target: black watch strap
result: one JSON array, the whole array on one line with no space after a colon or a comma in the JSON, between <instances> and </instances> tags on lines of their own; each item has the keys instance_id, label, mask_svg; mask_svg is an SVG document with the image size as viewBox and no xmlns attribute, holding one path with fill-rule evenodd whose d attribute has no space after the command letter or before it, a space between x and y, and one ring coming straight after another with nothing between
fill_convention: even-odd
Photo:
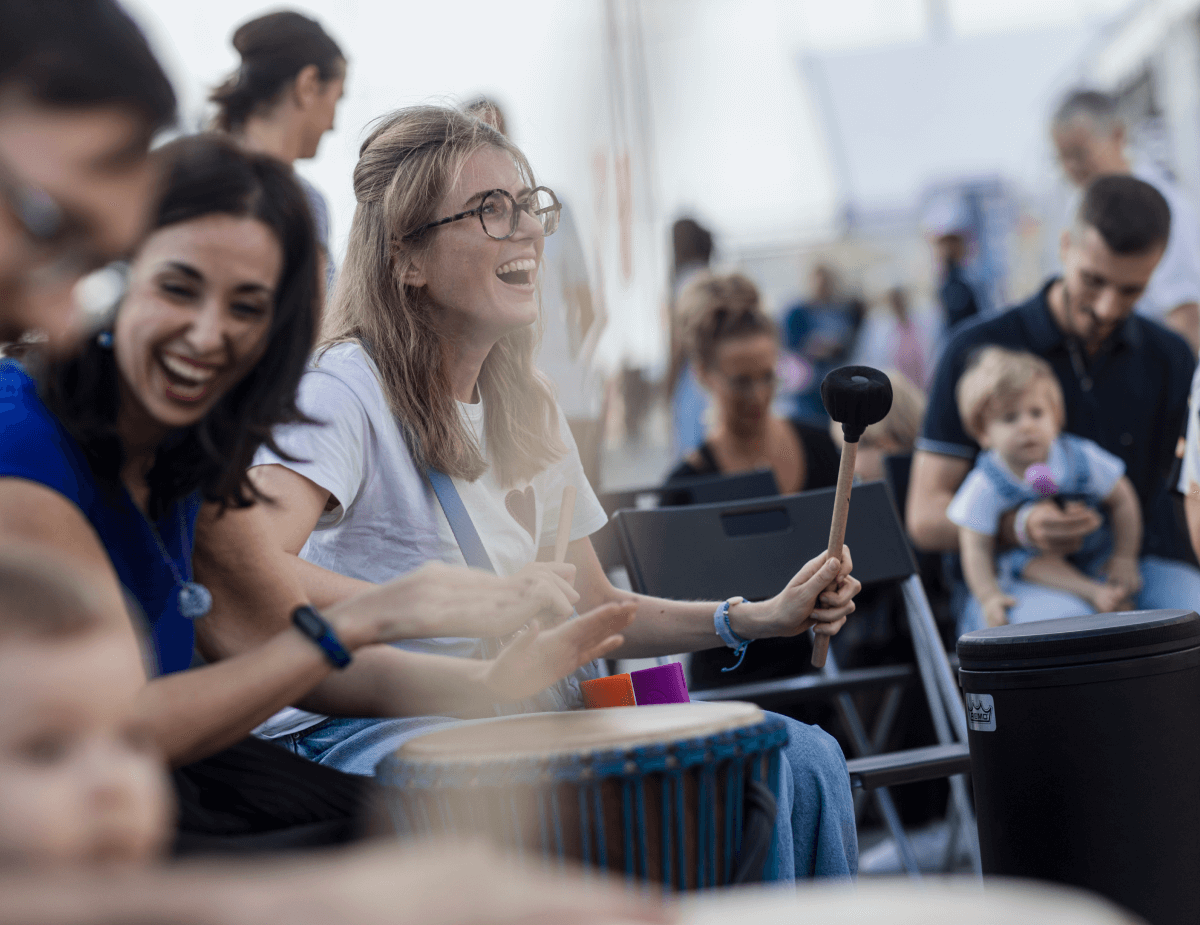
<instances>
[{"instance_id":1,"label":"black watch strap","mask_svg":"<svg viewBox=\"0 0 1200 925\"><path fill-rule=\"evenodd\" d=\"M307 605L301 605L294 610L292 620L297 629L320 647L331 664L338 669L344 669L353 659L344 647L331 626L315 609Z\"/></svg>"}]
</instances>

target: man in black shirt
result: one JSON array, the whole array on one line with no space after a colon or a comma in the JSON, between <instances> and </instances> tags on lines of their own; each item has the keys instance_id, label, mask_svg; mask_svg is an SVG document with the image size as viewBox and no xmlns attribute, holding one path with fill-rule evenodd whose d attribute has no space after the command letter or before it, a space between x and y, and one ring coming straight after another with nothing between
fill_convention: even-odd
<instances>
[{"instance_id":1,"label":"man in black shirt","mask_svg":"<svg viewBox=\"0 0 1200 925\"><path fill-rule=\"evenodd\" d=\"M1031 352L1045 358L1054 369L1064 392L1067 431L1093 440L1122 459L1141 503L1145 525L1142 564L1147 586L1169 590L1171 600L1142 600L1143 606L1193 606L1200 595L1200 571L1175 559L1186 555L1166 483L1185 416L1194 361L1184 339L1133 311L1163 252L1171 224L1167 201L1151 186L1130 176L1108 176L1094 181L1087 189L1074 226L1062 234L1061 251L1065 277L1048 282L1034 298L999 315L964 325L949 341L935 375L922 434L914 456L907 509L908 528L916 544L925 550L956 551L959 530L946 516L947 506L972 466L979 445L964 432L954 393L960 375L977 349L990 344ZM1001 526L1001 541L1014 546L1020 540L1045 552L1065 554L1078 550L1083 538L1100 526L1100 515L1080 504L1064 511L1048 500L1009 514ZM1045 618L1085 611L1079 600L1043 588L1047 596Z\"/></svg>"}]
</instances>

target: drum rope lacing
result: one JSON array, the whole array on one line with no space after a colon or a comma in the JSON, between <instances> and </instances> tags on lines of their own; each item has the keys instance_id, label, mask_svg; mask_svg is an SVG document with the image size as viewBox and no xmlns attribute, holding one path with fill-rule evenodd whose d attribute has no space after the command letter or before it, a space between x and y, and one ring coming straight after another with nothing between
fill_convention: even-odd
<instances>
[{"instance_id":1,"label":"drum rope lacing","mask_svg":"<svg viewBox=\"0 0 1200 925\"><path fill-rule=\"evenodd\" d=\"M661 776L662 883L687 889L685 772L697 767L697 854L694 886L701 888L730 882L742 846L743 800L737 796L745 791L747 764L751 767L750 780L763 782L763 757L767 757L766 783L773 793L778 791L779 749L788 739L783 721L771 717L753 726L675 742L544 758L526 756L479 761L432 762L390 757L379 766L379 783L398 789L400 799L392 814L399 828L430 834L435 817L445 832L457 831L454 806L468 792L469 823L477 827L503 791L507 790L507 843L512 847L524 844L514 788L537 788L538 837L544 856L564 863L569 849L563 829L559 789L576 786L579 812L579 858L585 863L608 868L607 836L601 787L606 780L620 780L625 875L647 877L649 868L645 781L651 774ZM716 816L717 775L725 774L725 818L722 834ZM723 844L718 868L718 840Z\"/></svg>"}]
</instances>

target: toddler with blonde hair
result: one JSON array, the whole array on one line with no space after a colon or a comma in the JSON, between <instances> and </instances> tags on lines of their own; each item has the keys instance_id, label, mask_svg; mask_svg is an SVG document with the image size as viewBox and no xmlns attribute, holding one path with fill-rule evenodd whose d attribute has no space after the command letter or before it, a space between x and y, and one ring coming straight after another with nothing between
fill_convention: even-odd
<instances>
[{"instance_id":1,"label":"toddler with blonde hair","mask_svg":"<svg viewBox=\"0 0 1200 925\"><path fill-rule=\"evenodd\" d=\"M1048 362L1032 354L987 346L959 380L956 396L964 428L984 448L947 509L948 518L959 527L959 542L965 579L974 599L963 619L963 630L1042 618L1032 601L1021 599L1022 582L1058 589L1079 597L1079 613L1130 609L1143 584L1139 562L1142 528L1140 506L1122 460L1089 440L1062 432L1065 417L1062 390ZM1017 508L1016 535L1021 538L1026 505L1050 496L1064 509L1081 504L1101 509L1106 523L1086 538L1080 550L1065 557L1022 547L997 554L996 539L1002 515Z\"/></svg>"}]
</instances>

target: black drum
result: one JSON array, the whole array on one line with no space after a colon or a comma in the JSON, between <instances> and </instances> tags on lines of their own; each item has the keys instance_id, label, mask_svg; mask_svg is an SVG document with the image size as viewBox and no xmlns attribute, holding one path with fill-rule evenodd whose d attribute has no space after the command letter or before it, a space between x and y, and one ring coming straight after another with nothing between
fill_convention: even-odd
<instances>
[{"instance_id":1,"label":"black drum","mask_svg":"<svg viewBox=\"0 0 1200 925\"><path fill-rule=\"evenodd\" d=\"M970 751L984 873L1045 879L1090 888L1142 915L1153 925L1194 925L1200 921L1200 616L1191 611L1163 610L1085 616L992 628L962 635L957 646L968 713Z\"/></svg>"}]
</instances>

